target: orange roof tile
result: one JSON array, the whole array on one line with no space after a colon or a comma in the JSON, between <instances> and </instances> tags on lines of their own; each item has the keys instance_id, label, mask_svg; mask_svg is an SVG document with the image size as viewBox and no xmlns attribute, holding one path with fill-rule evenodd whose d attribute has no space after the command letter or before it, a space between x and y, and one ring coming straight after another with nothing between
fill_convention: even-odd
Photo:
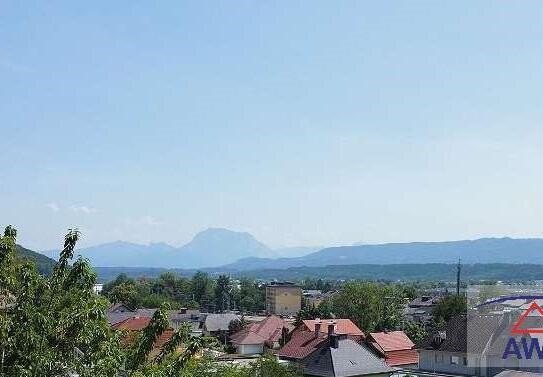
<instances>
[{"instance_id":1,"label":"orange roof tile","mask_svg":"<svg viewBox=\"0 0 543 377\"><path fill-rule=\"evenodd\" d=\"M410 365L414 364L418 364L419 360L419 355L416 350L412 349L413 350L407 350L393 351L387 352L385 358L385 362L390 366Z\"/></svg>"},{"instance_id":2,"label":"orange roof tile","mask_svg":"<svg viewBox=\"0 0 543 377\"><path fill-rule=\"evenodd\" d=\"M334 321L336 324L335 332L338 334L344 334L364 337L364 333L349 319L320 319L321 323L321 332L326 333L327 331L327 327L330 321ZM315 324L316 320L304 320L303 323L306 329L312 332L315 330Z\"/></svg>"},{"instance_id":3,"label":"orange roof tile","mask_svg":"<svg viewBox=\"0 0 543 377\"><path fill-rule=\"evenodd\" d=\"M385 352L401 350L412 349L415 345L403 331L391 331L389 332L370 333L370 337L376 344L381 351L381 352Z\"/></svg>"},{"instance_id":4,"label":"orange roof tile","mask_svg":"<svg viewBox=\"0 0 543 377\"><path fill-rule=\"evenodd\" d=\"M286 326L286 322L280 317L272 315L260 322L254 323L236 333L231 336L231 340L233 344L261 344L267 342L272 343L279 340L282 334L282 329Z\"/></svg>"},{"instance_id":5,"label":"orange roof tile","mask_svg":"<svg viewBox=\"0 0 543 377\"><path fill-rule=\"evenodd\" d=\"M149 317L142 317L134 316L136 317L131 317L124 320L113 325L111 326L115 329L137 330L141 330L145 328L150 324L151 318Z\"/></svg>"},{"instance_id":6,"label":"orange roof tile","mask_svg":"<svg viewBox=\"0 0 543 377\"><path fill-rule=\"evenodd\" d=\"M295 331L292 336L289 342L280 349L277 354L280 357L291 359L302 359L306 357L317 349L321 343L327 339L327 334L322 333L317 336L314 332L308 331Z\"/></svg>"}]
</instances>

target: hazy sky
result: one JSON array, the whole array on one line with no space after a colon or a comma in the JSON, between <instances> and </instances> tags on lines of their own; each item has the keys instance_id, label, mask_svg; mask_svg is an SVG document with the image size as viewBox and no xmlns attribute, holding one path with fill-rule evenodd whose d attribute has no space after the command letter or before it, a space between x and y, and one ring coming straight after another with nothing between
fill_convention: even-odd
<instances>
[{"instance_id":1,"label":"hazy sky","mask_svg":"<svg viewBox=\"0 0 543 377\"><path fill-rule=\"evenodd\" d=\"M212 226L248 231L270 246L327 245L339 243L459 239L486 236L543 236L543 8L540 1L392 1L198 1L149 2L132 1L44 2L1 1L0 10L0 225L17 225L21 244L40 250L60 246L66 228L79 225L84 234L81 246L122 239L137 242L164 241L177 245L189 240L196 231Z\"/></svg>"}]
</instances>

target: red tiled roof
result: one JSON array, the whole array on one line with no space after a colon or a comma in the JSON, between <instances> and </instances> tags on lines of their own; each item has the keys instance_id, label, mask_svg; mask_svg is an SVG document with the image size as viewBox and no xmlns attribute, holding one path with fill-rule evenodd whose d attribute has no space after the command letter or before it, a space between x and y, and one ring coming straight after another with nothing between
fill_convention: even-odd
<instances>
[{"instance_id":1,"label":"red tiled roof","mask_svg":"<svg viewBox=\"0 0 543 377\"><path fill-rule=\"evenodd\" d=\"M277 354L280 357L291 359L302 359L306 357L317 349L321 343L327 339L327 334L321 332L318 337L314 332L308 331L294 331L291 340L280 349Z\"/></svg>"},{"instance_id":2,"label":"red tiled roof","mask_svg":"<svg viewBox=\"0 0 543 377\"><path fill-rule=\"evenodd\" d=\"M112 325L112 328L117 329L123 329L135 331L141 330L147 327L151 321L151 317L139 317L131 317L119 322Z\"/></svg>"},{"instance_id":3,"label":"red tiled roof","mask_svg":"<svg viewBox=\"0 0 543 377\"><path fill-rule=\"evenodd\" d=\"M384 353L385 352L412 349L415 345L407 336L403 331L391 331L389 332L370 333L370 337L373 342L375 342L378 347L377 349Z\"/></svg>"},{"instance_id":4,"label":"red tiled roof","mask_svg":"<svg viewBox=\"0 0 543 377\"><path fill-rule=\"evenodd\" d=\"M405 365L418 364L419 360L419 355L417 351L413 349L407 350L393 351L387 352L385 356L385 362L390 366L396 366Z\"/></svg>"},{"instance_id":5,"label":"red tiled roof","mask_svg":"<svg viewBox=\"0 0 543 377\"><path fill-rule=\"evenodd\" d=\"M122 330L129 330L129 332L124 340L125 345L132 344L135 340L137 336L138 332L142 330L148 326L151 320L151 317L132 317L115 324L111 328ZM172 328L168 328L158 337L153 346L155 348L161 348L166 342L170 340L174 333L174 331Z\"/></svg>"},{"instance_id":6,"label":"red tiled roof","mask_svg":"<svg viewBox=\"0 0 543 377\"><path fill-rule=\"evenodd\" d=\"M418 364L419 358L418 352L414 348L414 344L403 331L392 331L390 332L370 333L369 337L370 339L370 343L379 353L385 357L385 362L390 366L395 366L413 364Z\"/></svg>"},{"instance_id":7,"label":"red tiled roof","mask_svg":"<svg viewBox=\"0 0 543 377\"><path fill-rule=\"evenodd\" d=\"M231 338L233 344L261 344L267 342L272 343L279 340L282 334L282 330L286 325L285 321L280 317L272 315L260 322L254 323L250 325L246 328L232 335Z\"/></svg>"},{"instance_id":8,"label":"red tiled roof","mask_svg":"<svg viewBox=\"0 0 543 377\"><path fill-rule=\"evenodd\" d=\"M263 344L268 340L258 334L248 331L247 333L241 334L237 337L236 338L232 338L232 343L238 345L242 344L243 345L248 345Z\"/></svg>"},{"instance_id":9,"label":"red tiled roof","mask_svg":"<svg viewBox=\"0 0 543 377\"><path fill-rule=\"evenodd\" d=\"M327 333L327 327L330 321L336 322L336 326L335 331L338 334L344 334L356 336L360 336L364 339L364 333L349 319L321 319L321 332ZM304 320L303 322L306 329L312 332L315 330L315 324L316 320Z\"/></svg>"}]
</instances>

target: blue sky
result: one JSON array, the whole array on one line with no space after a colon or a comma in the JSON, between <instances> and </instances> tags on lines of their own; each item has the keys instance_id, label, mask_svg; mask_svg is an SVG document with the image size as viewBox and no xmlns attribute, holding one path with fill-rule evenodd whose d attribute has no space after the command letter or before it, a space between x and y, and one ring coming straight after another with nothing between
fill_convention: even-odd
<instances>
[{"instance_id":1,"label":"blue sky","mask_svg":"<svg viewBox=\"0 0 543 377\"><path fill-rule=\"evenodd\" d=\"M196 231L212 226L248 231L270 246L346 244L356 242L463 239L484 236L543 236L542 167L543 9L539 2L489 2L239 1L105 2L3 2L0 6L0 203L1 223L17 225L21 244L40 250L58 246L67 227L79 226L84 234L81 246L122 239L137 242L164 241L176 245L188 241Z\"/></svg>"}]
</instances>

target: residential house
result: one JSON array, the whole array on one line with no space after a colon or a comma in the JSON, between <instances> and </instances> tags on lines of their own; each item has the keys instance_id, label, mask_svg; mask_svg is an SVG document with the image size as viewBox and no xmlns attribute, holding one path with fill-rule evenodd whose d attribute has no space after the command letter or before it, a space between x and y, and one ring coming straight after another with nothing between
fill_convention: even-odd
<instances>
[{"instance_id":1,"label":"residential house","mask_svg":"<svg viewBox=\"0 0 543 377\"><path fill-rule=\"evenodd\" d=\"M291 338L277 353L278 359L288 361L294 364L300 363L304 359L317 350L319 346L327 340L329 334L320 331L320 324L318 324L317 328L314 332L306 331L295 331L291 334Z\"/></svg>"},{"instance_id":2,"label":"residential house","mask_svg":"<svg viewBox=\"0 0 543 377\"><path fill-rule=\"evenodd\" d=\"M187 324L191 325L193 332L198 329L201 317L200 311L196 309L181 308L177 310L168 310L168 316L170 324L175 330L179 329L183 325Z\"/></svg>"},{"instance_id":3,"label":"residential house","mask_svg":"<svg viewBox=\"0 0 543 377\"><path fill-rule=\"evenodd\" d=\"M286 315L294 315L300 311L301 307L302 292L300 287L290 282L273 282L266 285L266 310L267 314Z\"/></svg>"},{"instance_id":4,"label":"residential house","mask_svg":"<svg viewBox=\"0 0 543 377\"><path fill-rule=\"evenodd\" d=\"M328 331L324 333L320 332L320 325L317 321L315 332L299 331L277 354L280 359L289 361L299 369L304 375L311 376L336 377L370 376L388 376L394 371L365 345L359 343L345 334L335 334L335 323L328 323Z\"/></svg>"},{"instance_id":5,"label":"residential house","mask_svg":"<svg viewBox=\"0 0 543 377\"><path fill-rule=\"evenodd\" d=\"M322 320L316 319L314 320L304 320L302 324L291 333L291 339L278 351L277 355L280 359L290 361L294 363L298 363L313 352L324 342L325 342L330 334L346 335L351 339L358 342L364 339L364 334L353 322L347 319Z\"/></svg>"},{"instance_id":6,"label":"residential house","mask_svg":"<svg viewBox=\"0 0 543 377\"><path fill-rule=\"evenodd\" d=\"M478 316L470 319L470 330L477 331L477 335L471 333L468 353L468 323L466 315L460 315L452 318L446 325L444 329L428 336L422 343L418 349L419 355L419 365L418 369L430 372L457 375L472 376L486 376L486 369L480 367L484 365L484 360L483 353L498 326L500 321L500 317L494 316Z\"/></svg>"},{"instance_id":7,"label":"residential house","mask_svg":"<svg viewBox=\"0 0 543 377\"><path fill-rule=\"evenodd\" d=\"M471 376L493 377L505 370L520 370L530 372L543 372L543 366L538 356L532 357L523 357L527 351L531 348L532 340L539 340L538 333L511 333L513 328L522 317L520 329L543 329L543 317L537 308L532 307L536 302L528 301L529 305L515 303L520 309L511 311L511 307L504 306L499 314L482 314L473 310L467 315L456 316L449 321L443 330L430 335L419 347L419 370L438 373ZM511 341L517 348L517 352L505 353Z\"/></svg>"},{"instance_id":8,"label":"residential house","mask_svg":"<svg viewBox=\"0 0 543 377\"><path fill-rule=\"evenodd\" d=\"M382 356L387 364L392 367L400 367L404 368L417 367L418 365L419 355L415 348L415 345L403 331L384 331L386 332L369 333L367 341L380 356Z\"/></svg>"},{"instance_id":9,"label":"residential house","mask_svg":"<svg viewBox=\"0 0 543 377\"><path fill-rule=\"evenodd\" d=\"M441 297L424 295L425 296L418 297L414 299L408 303L404 310L404 316L408 323L409 322L428 323L432 318L432 312L437 303Z\"/></svg>"},{"instance_id":10,"label":"residential house","mask_svg":"<svg viewBox=\"0 0 543 377\"><path fill-rule=\"evenodd\" d=\"M132 308L125 304L121 303L117 303L112 306L107 310L106 314L109 324L112 325L133 317L152 317L154 313L157 309L142 309Z\"/></svg>"},{"instance_id":11,"label":"residential house","mask_svg":"<svg viewBox=\"0 0 543 377\"><path fill-rule=\"evenodd\" d=\"M480 366L482 376L493 376L506 369L513 370L521 370L531 372L543 372L543 365L539 356L539 352L533 353L532 358L526 357L525 350L532 345L532 338L539 346L539 351L543 342L540 334L535 333L517 334L512 334L511 330L519 319L520 315L526 311L526 310L515 312L507 312L502 315L498 326L490 340L487 344L482 355ZM537 314L530 310L528 316L521 321L520 328L523 329L531 328L539 329L543 328L543 318L540 313L536 310ZM508 344L513 337L519 348L520 358L513 354L509 354L504 360L503 356ZM528 347L524 348L522 341L526 342ZM468 328L471 329L471 322L470 320ZM468 351L470 351L469 344L468 342Z\"/></svg>"},{"instance_id":12,"label":"residential house","mask_svg":"<svg viewBox=\"0 0 543 377\"><path fill-rule=\"evenodd\" d=\"M136 317L152 317L157 309L155 308L139 308L135 309L121 303L112 306L106 313L109 325L113 325L129 318ZM176 310L169 310L168 315L170 326L175 330L179 329L182 325L187 323L191 326L193 335L197 333L200 323L200 311L183 308Z\"/></svg>"},{"instance_id":13,"label":"residential house","mask_svg":"<svg viewBox=\"0 0 543 377\"><path fill-rule=\"evenodd\" d=\"M288 324L280 317L272 315L259 322L251 323L247 327L232 335L231 340L232 345L236 348L236 352L243 355L258 354L262 354L267 349L276 349L280 347L280 342L282 338L286 340L289 331L288 328Z\"/></svg>"},{"instance_id":14,"label":"residential house","mask_svg":"<svg viewBox=\"0 0 543 377\"><path fill-rule=\"evenodd\" d=\"M126 346L132 345L135 341L140 332L146 328L151 321L151 317L143 317L136 316L127 318L113 325L112 328L119 330L126 330L127 332L122 342ZM173 335L175 331L171 328L169 328L164 331L154 343L153 346L153 350L149 356L153 356L157 354L164 345L166 343L170 340Z\"/></svg>"},{"instance_id":15,"label":"residential house","mask_svg":"<svg viewBox=\"0 0 543 377\"><path fill-rule=\"evenodd\" d=\"M231 313L221 313L219 314L208 314L205 319L203 326L203 330L204 334L214 336L224 334L231 330L230 324L234 321L241 321L241 316Z\"/></svg>"}]
</instances>

